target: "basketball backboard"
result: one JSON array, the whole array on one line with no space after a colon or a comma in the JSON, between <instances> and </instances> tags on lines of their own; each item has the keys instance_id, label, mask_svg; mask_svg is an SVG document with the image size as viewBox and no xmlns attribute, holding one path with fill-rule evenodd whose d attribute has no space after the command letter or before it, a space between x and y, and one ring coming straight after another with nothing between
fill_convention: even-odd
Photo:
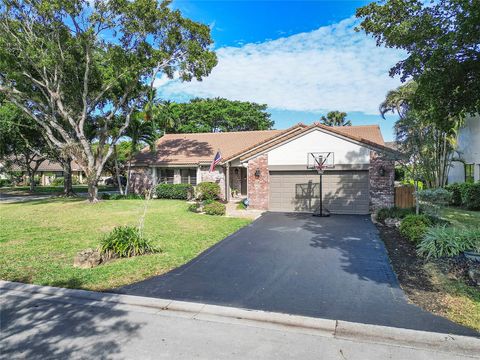
<instances>
[{"instance_id":1,"label":"basketball backboard","mask_svg":"<svg viewBox=\"0 0 480 360\"><path fill-rule=\"evenodd\" d=\"M332 152L309 152L307 155L307 169L315 170L329 168L334 168L335 164L334 159L334 153Z\"/></svg>"}]
</instances>

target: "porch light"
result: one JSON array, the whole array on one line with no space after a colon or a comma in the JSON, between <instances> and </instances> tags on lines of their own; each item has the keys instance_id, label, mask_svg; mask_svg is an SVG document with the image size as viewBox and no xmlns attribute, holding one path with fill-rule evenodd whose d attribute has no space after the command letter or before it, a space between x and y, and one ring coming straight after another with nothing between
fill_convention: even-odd
<instances>
[{"instance_id":1,"label":"porch light","mask_svg":"<svg viewBox=\"0 0 480 360\"><path fill-rule=\"evenodd\" d=\"M238 168L236 168L235 167L234 172L237 176L239 171Z\"/></svg>"},{"instance_id":2,"label":"porch light","mask_svg":"<svg viewBox=\"0 0 480 360\"><path fill-rule=\"evenodd\" d=\"M379 175L383 177L385 176L386 172L385 168L382 166L379 168Z\"/></svg>"},{"instance_id":3,"label":"porch light","mask_svg":"<svg viewBox=\"0 0 480 360\"><path fill-rule=\"evenodd\" d=\"M260 177L261 173L259 168L258 167L255 171L255 177L258 178Z\"/></svg>"}]
</instances>

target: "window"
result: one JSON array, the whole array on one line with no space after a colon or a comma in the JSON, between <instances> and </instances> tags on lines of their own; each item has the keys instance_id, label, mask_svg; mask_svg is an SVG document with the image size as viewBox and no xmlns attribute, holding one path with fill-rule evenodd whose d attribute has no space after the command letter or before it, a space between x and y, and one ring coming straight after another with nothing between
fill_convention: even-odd
<instances>
[{"instance_id":1,"label":"window","mask_svg":"<svg viewBox=\"0 0 480 360\"><path fill-rule=\"evenodd\" d=\"M166 168L168 169L160 169L160 183L164 183L173 184L174 182L174 169L170 169Z\"/></svg>"},{"instance_id":2,"label":"window","mask_svg":"<svg viewBox=\"0 0 480 360\"><path fill-rule=\"evenodd\" d=\"M192 184L190 185L196 186L197 183L196 178L197 170L195 169L181 169L181 183L188 184Z\"/></svg>"},{"instance_id":3,"label":"window","mask_svg":"<svg viewBox=\"0 0 480 360\"><path fill-rule=\"evenodd\" d=\"M474 164L465 164L465 182L472 183L474 182Z\"/></svg>"}]
</instances>

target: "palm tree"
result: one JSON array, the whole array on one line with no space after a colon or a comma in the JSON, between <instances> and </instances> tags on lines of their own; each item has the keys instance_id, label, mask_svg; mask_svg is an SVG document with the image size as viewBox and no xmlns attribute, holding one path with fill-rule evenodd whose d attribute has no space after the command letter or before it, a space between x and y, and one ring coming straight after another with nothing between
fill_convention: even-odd
<instances>
[{"instance_id":1,"label":"palm tree","mask_svg":"<svg viewBox=\"0 0 480 360\"><path fill-rule=\"evenodd\" d=\"M402 119L406 117L409 107L414 97L415 93L417 89L417 83L412 80L395 89L388 92L384 101L380 104L379 109L381 115L384 119L387 112L397 113Z\"/></svg>"},{"instance_id":2,"label":"palm tree","mask_svg":"<svg viewBox=\"0 0 480 360\"><path fill-rule=\"evenodd\" d=\"M351 126L352 124L350 120L346 120L347 113L338 111L330 111L332 112L328 112L327 116L322 116L320 122L327 126Z\"/></svg>"}]
</instances>

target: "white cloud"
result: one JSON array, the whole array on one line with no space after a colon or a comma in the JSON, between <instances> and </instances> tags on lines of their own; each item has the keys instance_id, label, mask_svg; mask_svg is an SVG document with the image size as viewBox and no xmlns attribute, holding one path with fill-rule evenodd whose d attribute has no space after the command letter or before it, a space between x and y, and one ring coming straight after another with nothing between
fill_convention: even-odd
<instances>
[{"instance_id":1,"label":"white cloud","mask_svg":"<svg viewBox=\"0 0 480 360\"><path fill-rule=\"evenodd\" d=\"M337 109L347 111L358 111L370 114L378 114L378 105L384 98L387 91L399 85L399 80L390 78L388 74L389 68L402 58L402 53L396 50L376 47L374 40L362 33L353 31L356 24L354 17L333 25L322 27L314 31L295 35L257 44L249 44L239 47L225 47L217 50L219 62L210 75L201 82L182 83L178 81L158 81L159 89L163 97L172 98L184 98L188 96L211 97L219 96L235 100L253 101L266 104L271 108L277 109L307 111L321 111Z\"/></svg>"}]
</instances>

